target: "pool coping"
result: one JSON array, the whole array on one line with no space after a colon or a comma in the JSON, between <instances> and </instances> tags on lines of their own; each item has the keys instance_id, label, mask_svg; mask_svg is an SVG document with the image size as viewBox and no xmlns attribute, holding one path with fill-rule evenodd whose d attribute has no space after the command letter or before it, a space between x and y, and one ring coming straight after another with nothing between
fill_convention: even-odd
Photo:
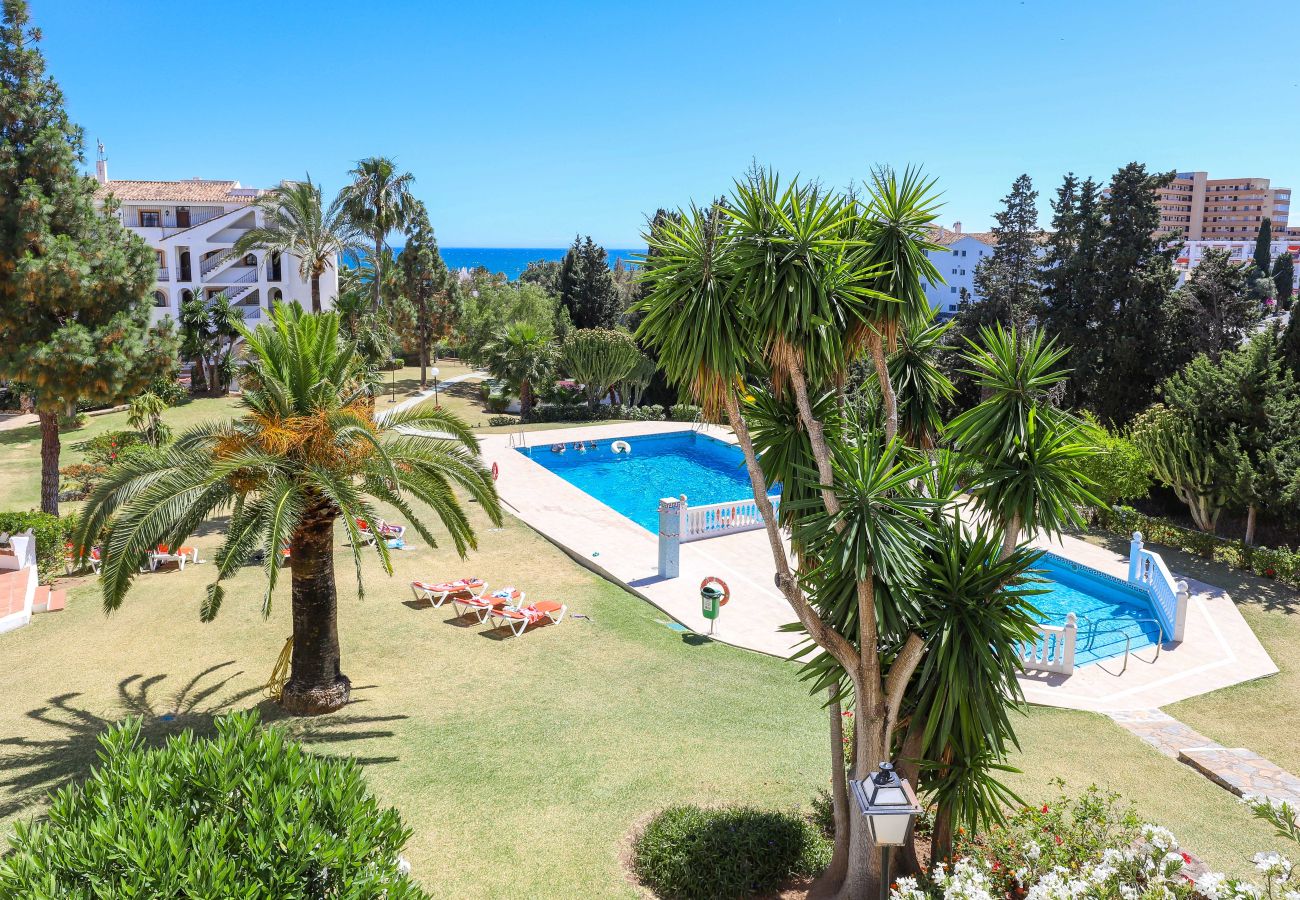
<instances>
[{"instance_id":1,"label":"pool coping","mask_svg":"<svg viewBox=\"0 0 1300 900\"><path fill-rule=\"evenodd\" d=\"M716 641L786 658L805 640L803 634L778 630L797 618L773 583L775 570L764 530L722 536L681 545L681 577L667 581L657 575L657 537L511 446L512 433L482 435L479 439L485 462L499 465L498 491L509 510L581 564L632 592L696 633L706 633L710 624L701 614L697 585L707 575L719 576L731 586L732 602L719 617ZM1028 703L1104 712L1155 708L1235 684L1275 674L1279 671L1225 590L1182 576L1190 586L1190 606L1184 642L1166 642L1158 659L1148 663L1150 646L1138 652L1121 677L1116 657L1080 666L1071 676L1027 672L1018 678ZM1065 534L1057 539L1036 538L1033 545L1127 585L1127 558ZM603 440L688 430L689 422L621 422L523 433L538 445L548 445L562 434L565 440ZM734 434L716 426L703 426L707 436L735 445Z\"/></svg>"}]
</instances>

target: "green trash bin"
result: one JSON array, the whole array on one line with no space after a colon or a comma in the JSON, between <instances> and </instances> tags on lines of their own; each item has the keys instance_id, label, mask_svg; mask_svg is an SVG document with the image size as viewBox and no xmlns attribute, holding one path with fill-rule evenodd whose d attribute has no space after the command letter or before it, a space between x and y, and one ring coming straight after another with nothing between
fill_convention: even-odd
<instances>
[{"instance_id":1,"label":"green trash bin","mask_svg":"<svg viewBox=\"0 0 1300 900\"><path fill-rule=\"evenodd\" d=\"M724 595L722 588L709 584L701 589L702 614L706 619L713 620L718 617L722 599Z\"/></svg>"}]
</instances>

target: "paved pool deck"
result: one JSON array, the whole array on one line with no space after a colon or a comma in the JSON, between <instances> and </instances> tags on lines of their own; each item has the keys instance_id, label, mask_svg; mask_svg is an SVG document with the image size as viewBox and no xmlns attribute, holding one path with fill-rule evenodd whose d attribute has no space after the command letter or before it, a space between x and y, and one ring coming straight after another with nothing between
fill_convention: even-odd
<instances>
[{"instance_id":1,"label":"paved pool deck","mask_svg":"<svg viewBox=\"0 0 1300 900\"><path fill-rule=\"evenodd\" d=\"M517 450L520 434L493 434L480 437L484 459L499 466L498 491L508 510L563 549L576 560L654 605L675 621L702 635L710 628L700 611L699 584L707 576L717 576L729 585L732 598L717 621L714 639L759 652L787 658L803 640L802 635L778 630L797 618L773 582L775 570L765 532L756 530L681 545L680 578L665 580L657 572L657 537ZM1225 591L1187 578L1191 594L1185 641L1166 644L1156 661L1151 646L1131 655L1126 671L1120 674L1122 659L1113 659L1078 668L1070 677L1035 673L1020 678L1026 697L1031 703L1101 712L1151 709L1237 683L1271 675L1278 671ZM601 440L691 430L690 422L626 422L522 434L534 452L546 453L556 441ZM1124 579L1127 574L1127 558L1067 535L1058 541L1040 541L1039 547ZM735 444L731 431L708 425L700 430L712 437Z\"/></svg>"}]
</instances>

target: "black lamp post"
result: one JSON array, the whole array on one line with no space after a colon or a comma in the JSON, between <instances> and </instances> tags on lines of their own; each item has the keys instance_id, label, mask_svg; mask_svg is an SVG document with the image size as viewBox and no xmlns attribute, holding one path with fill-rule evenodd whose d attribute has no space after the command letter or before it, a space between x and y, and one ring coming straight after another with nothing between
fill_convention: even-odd
<instances>
[{"instance_id":1,"label":"black lamp post","mask_svg":"<svg viewBox=\"0 0 1300 900\"><path fill-rule=\"evenodd\" d=\"M849 786L867 823L868 833L874 844L880 848L881 860L881 900L888 900L889 888L889 848L905 844L916 816L922 811L911 787L905 779L900 779L891 763L882 761L879 765L880 772L863 781L850 781Z\"/></svg>"}]
</instances>

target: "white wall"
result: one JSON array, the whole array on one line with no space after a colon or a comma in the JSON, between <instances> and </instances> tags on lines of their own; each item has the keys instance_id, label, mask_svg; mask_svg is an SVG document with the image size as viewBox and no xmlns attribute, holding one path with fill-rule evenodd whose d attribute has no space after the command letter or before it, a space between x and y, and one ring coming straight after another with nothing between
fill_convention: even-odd
<instances>
[{"instance_id":1,"label":"white wall","mask_svg":"<svg viewBox=\"0 0 1300 900\"><path fill-rule=\"evenodd\" d=\"M926 283L925 292L932 307L938 309L941 317L949 317L956 314L962 288L966 289L973 299L979 299L974 288L974 273L976 265L993 252L993 247L972 236L963 236L941 250L930 252L929 258L944 279L944 283Z\"/></svg>"}]
</instances>

